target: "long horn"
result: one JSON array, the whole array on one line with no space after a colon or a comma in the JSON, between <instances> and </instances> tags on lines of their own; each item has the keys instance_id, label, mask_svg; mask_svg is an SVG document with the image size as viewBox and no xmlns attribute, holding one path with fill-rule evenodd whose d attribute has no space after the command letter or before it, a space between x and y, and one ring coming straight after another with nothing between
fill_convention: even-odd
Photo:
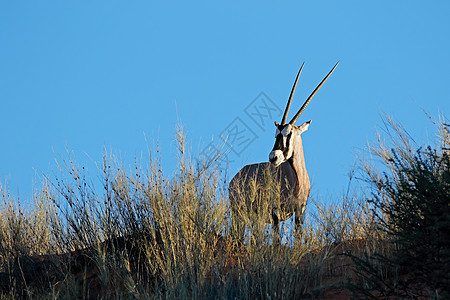
<instances>
[{"instance_id":1,"label":"long horn","mask_svg":"<svg viewBox=\"0 0 450 300\"><path fill-rule=\"evenodd\" d=\"M304 61L299 71L292 89L290 95L285 111L281 122L281 125L285 125L286 123L286 121L290 107L291 103L296 87L298 80L304 65Z\"/></svg>"},{"instance_id":2,"label":"long horn","mask_svg":"<svg viewBox=\"0 0 450 300\"><path fill-rule=\"evenodd\" d=\"M339 63L339 60L336 64L326 76L314 90L297 113L289 123L289 124L294 125L297 120L301 114L302 114L306 107L317 92L325 82L332 73Z\"/></svg>"}]
</instances>

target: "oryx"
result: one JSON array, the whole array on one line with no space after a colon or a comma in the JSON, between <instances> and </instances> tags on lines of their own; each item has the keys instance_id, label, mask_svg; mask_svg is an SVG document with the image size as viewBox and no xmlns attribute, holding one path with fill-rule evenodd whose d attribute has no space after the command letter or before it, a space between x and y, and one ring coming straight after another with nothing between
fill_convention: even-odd
<instances>
[{"instance_id":1,"label":"oryx","mask_svg":"<svg viewBox=\"0 0 450 300\"><path fill-rule=\"evenodd\" d=\"M269 162L246 165L234 176L229 185L229 197L233 215L233 220L242 236L245 229L243 229L239 219L239 215L243 207L247 209L251 208L256 212L260 209L255 202L254 195L250 196L246 193L251 183L259 180L268 174L279 183L279 192L276 190L276 196L280 199L273 199L274 202L264 208L270 210L268 213L271 220L266 221L272 223L275 243L280 241L279 222L287 220L295 213L295 231L300 233L300 227L303 222L303 216L310 191L310 181L306 170L302 142L301 134L307 130L312 120L306 122L299 126L295 125L296 122L313 97L328 78L337 66L339 61L331 70L314 90L290 122L286 124L288 113L298 80L304 65L303 63L298 73L291 91L289 99L280 124L275 122L276 129L275 138L275 143L272 150L269 154Z\"/></svg>"}]
</instances>

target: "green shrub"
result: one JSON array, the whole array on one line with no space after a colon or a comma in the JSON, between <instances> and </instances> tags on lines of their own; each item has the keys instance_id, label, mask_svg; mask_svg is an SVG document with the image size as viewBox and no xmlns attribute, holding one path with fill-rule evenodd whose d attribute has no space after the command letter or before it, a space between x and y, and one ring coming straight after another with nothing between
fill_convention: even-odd
<instances>
[{"instance_id":1,"label":"green shrub","mask_svg":"<svg viewBox=\"0 0 450 300\"><path fill-rule=\"evenodd\" d=\"M394 295L402 297L432 297L446 299L450 298L450 160L448 126L440 122L439 127L440 144L432 147L413 149L412 139L401 126L388 117L386 121L387 131L396 133L391 136L393 145L390 149L382 143L372 149L374 154L383 160L386 170L382 175L366 164L365 169L373 189L373 196L371 200L378 225L387 235L388 240L392 243L392 253L380 253L365 260L357 259L360 273L368 279L366 294L387 296ZM392 272L391 276L381 276L383 272ZM373 268L375 261L379 264L380 268Z\"/></svg>"}]
</instances>

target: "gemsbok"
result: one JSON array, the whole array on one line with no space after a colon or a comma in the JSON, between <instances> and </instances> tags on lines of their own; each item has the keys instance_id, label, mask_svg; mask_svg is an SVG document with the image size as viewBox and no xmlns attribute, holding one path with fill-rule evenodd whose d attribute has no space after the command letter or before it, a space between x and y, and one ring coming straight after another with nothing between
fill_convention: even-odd
<instances>
[{"instance_id":1,"label":"gemsbok","mask_svg":"<svg viewBox=\"0 0 450 300\"><path fill-rule=\"evenodd\" d=\"M229 186L229 196L234 224L239 236L243 239L245 228L245 223L242 217L244 211L264 214L268 217L263 224L272 223L273 243L281 243L279 223L288 219L294 214L294 228L297 235L301 232L301 227L308 197L310 192L310 181L306 169L301 134L307 130L312 120L306 122L299 126L295 125L296 122L314 96L332 73L337 66L338 62L314 90L290 122L286 124L288 113L298 80L303 68L304 62L298 73L291 91L289 99L280 124L276 123L275 144L269 155L269 162L246 165L231 179ZM261 196L264 189L274 189L266 182L268 177L277 184L273 198L269 198L269 203L262 207Z\"/></svg>"}]
</instances>

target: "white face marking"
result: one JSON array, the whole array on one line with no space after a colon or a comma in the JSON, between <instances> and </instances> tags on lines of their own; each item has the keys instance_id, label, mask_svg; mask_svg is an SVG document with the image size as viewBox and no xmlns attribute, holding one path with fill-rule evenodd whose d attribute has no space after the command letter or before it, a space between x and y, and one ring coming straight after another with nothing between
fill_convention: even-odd
<instances>
[{"instance_id":1,"label":"white face marking","mask_svg":"<svg viewBox=\"0 0 450 300\"><path fill-rule=\"evenodd\" d=\"M292 129L292 125L288 124L286 127L285 126L281 132L278 128L276 128L276 132L275 137L277 137L280 133L285 137L286 137L291 133Z\"/></svg>"},{"instance_id":2,"label":"white face marking","mask_svg":"<svg viewBox=\"0 0 450 300\"><path fill-rule=\"evenodd\" d=\"M281 134L285 137L287 137L290 133L292 129L291 127L292 127L289 123L288 126L285 127L281 132Z\"/></svg>"},{"instance_id":3,"label":"white face marking","mask_svg":"<svg viewBox=\"0 0 450 300\"><path fill-rule=\"evenodd\" d=\"M284 163L284 156L282 151L280 150L273 150L275 151L271 151L269 155L269 161L275 166L279 166L283 161Z\"/></svg>"}]
</instances>

